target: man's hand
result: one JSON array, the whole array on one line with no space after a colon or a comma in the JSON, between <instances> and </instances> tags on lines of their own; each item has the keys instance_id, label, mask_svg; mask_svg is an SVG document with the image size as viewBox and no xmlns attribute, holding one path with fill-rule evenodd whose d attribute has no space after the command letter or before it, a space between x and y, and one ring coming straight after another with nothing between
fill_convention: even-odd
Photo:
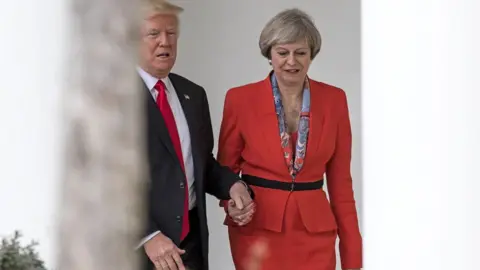
<instances>
[{"instance_id":1,"label":"man's hand","mask_svg":"<svg viewBox=\"0 0 480 270\"><path fill-rule=\"evenodd\" d=\"M161 233L160 233L145 243L144 246L145 251L149 258L155 266L155 268L160 270L164 269L167 270L185 270L185 266L184 266L180 255L185 253L185 251L180 249L167 237Z\"/></svg>"},{"instance_id":2,"label":"man's hand","mask_svg":"<svg viewBox=\"0 0 480 270\"><path fill-rule=\"evenodd\" d=\"M245 184L241 182L237 182L231 187L230 191L230 195L231 199L228 202L228 212L230 216L238 225L242 226L250 222L252 218L255 211L255 204L252 199Z\"/></svg>"}]
</instances>

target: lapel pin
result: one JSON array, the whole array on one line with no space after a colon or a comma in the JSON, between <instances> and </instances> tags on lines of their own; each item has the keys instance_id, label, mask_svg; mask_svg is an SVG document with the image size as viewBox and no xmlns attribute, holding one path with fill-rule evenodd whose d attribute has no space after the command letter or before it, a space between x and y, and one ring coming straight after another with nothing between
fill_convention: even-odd
<instances>
[{"instance_id":1,"label":"lapel pin","mask_svg":"<svg viewBox=\"0 0 480 270\"><path fill-rule=\"evenodd\" d=\"M188 100L190 99L189 95L185 94L184 95L185 99Z\"/></svg>"}]
</instances>

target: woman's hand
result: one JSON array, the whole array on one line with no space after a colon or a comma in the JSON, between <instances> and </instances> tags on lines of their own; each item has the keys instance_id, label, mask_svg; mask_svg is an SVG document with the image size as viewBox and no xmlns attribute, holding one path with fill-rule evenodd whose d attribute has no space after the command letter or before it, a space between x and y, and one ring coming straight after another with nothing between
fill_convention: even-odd
<instances>
[{"instance_id":1,"label":"woman's hand","mask_svg":"<svg viewBox=\"0 0 480 270\"><path fill-rule=\"evenodd\" d=\"M252 219L256 209L255 204L253 201L242 209L239 209L236 205L234 201L230 199L228 202L228 213L234 222L240 226L243 226L249 223Z\"/></svg>"}]
</instances>

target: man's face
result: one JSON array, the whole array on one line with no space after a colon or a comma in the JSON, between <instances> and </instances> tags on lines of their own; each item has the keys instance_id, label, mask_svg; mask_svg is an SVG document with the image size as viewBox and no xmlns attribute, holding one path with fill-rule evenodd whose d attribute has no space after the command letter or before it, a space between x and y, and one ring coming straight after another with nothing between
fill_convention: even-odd
<instances>
[{"instance_id":1,"label":"man's face","mask_svg":"<svg viewBox=\"0 0 480 270\"><path fill-rule=\"evenodd\" d=\"M163 78L167 76L173 67L176 59L178 32L178 17L174 14L155 14L145 19L142 26L142 39L140 45L140 64L143 69L152 75L158 78Z\"/></svg>"}]
</instances>

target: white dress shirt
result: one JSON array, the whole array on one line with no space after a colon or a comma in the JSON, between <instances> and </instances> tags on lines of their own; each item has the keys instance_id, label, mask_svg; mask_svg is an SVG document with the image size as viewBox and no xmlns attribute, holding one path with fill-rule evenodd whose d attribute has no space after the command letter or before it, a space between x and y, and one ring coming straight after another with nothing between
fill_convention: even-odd
<instances>
[{"instance_id":1,"label":"white dress shirt","mask_svg":"<svg viewBox=\"0 0 480 270\"><path fill-rule=\"evenodd\" d=\"M196 197L194 187L194 169L190 134L188 124L179 99L175 89L168 76L161 79L165 85L168 102L172 110L178 131L181 145L183 159L185 167L185 172L188 184L189 198L189 209L192 209L196 204ZM139 67L136 68L138 72L155 101L158 95L158 91L154 88L159 79L154 77ZM159 230L145 238L137 248L141 246L160 232Z\"/></svg>"}]
</instances>

